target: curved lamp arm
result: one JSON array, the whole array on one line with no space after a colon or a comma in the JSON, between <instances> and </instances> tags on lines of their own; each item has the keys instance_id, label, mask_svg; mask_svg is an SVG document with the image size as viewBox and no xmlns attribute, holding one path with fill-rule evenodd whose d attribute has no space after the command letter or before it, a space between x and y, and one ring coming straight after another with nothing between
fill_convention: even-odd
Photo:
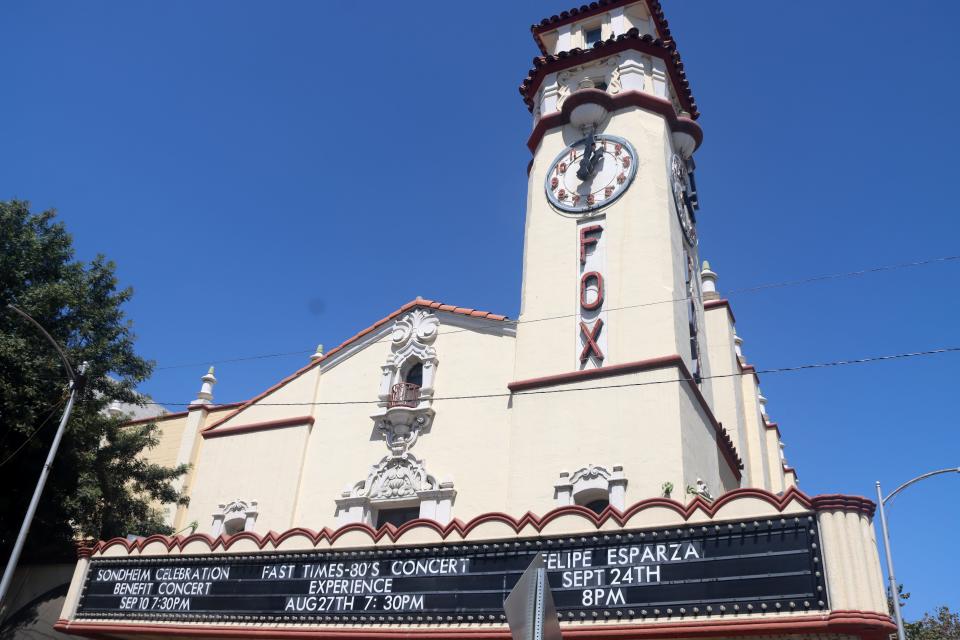
<instances>
[{"instance_id":1,"label":"curved lamp arm","mask_svg":"<svg viewBox=\"0 0 960 640\"><path fill-rule=\"evenodd\" d=\"M902 484L882 500L883 504L887 503L897 494L909 486L929 477L947 473L960 473L960 467L955 468L950 468L929 472L916 477Z\"/></svg>"},{"instance_id":2,"label":"curved lamp arm","mask_svg":"<svg viewBox=\"0 0 960 640\"><path fill-rule=\"evenodd\" d=\"M72 383L76 384L76 377L67 357L65 353L58 343L53 338L37 321L20 309L12 304L7 304L7 307L31 323L34 327L40 331L53 346L61 359L68 376Z\"/></svg>"}]
</instances>

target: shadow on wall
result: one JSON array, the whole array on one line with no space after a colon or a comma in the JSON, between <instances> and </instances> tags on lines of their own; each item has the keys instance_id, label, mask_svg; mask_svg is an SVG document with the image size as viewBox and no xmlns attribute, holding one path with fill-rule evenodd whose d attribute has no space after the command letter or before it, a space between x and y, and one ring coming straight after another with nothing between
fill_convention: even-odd
<instances>
[{"instance_id":1,"label":"shadow on wall","mask_svg":"<svg viewBox=\"0 0 960 640\"><path fill-rule=\"evenodd\" d=\"M62 638L66 639L73 637L58 632L53 629L53 625L59 618L70 583L66 583L55 587L43 593L14 612L5 620L0 628L0 640L20 640Z\"/></svg>"}]
</instances>

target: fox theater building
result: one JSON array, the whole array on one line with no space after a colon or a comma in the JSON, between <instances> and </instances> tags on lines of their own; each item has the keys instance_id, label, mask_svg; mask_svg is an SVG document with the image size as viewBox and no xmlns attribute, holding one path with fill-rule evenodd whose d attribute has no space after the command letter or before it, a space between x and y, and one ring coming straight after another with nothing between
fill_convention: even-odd
<instances>
[{"instance_id":1,"label":"fox theater building","mask_svg":"<svg viewBox=\"0 0 960 640\"><path fill-rule=\"evenodd\" d=\"M886 638L891 631L872 521L875 504L854 495L805 495L785 458L780 428L770 417L717 275L698 253L694 155L703 138L689 81L657 0L610 0L563 12L531 27L540 54L519 89L532 121L520 318L418 298L370 324L337 347L319 351L302 367L242 404L216 405L214 372L207 374L190 410L157 418L163 437L148 456L163 464L189 463L192 469L178 482L190 505L168 507L167 519L175 531L198 527L191 535L104 540L81 550L56 630L92 638L338 638L508 640L504 599L536 555L542 558L564 638Z\"/></svg>"}]
</instances>

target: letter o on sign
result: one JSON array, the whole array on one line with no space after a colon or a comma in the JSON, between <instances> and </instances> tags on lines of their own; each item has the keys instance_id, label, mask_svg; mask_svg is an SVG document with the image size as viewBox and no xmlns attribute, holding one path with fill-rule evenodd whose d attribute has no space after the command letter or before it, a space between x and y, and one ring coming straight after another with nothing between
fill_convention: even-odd
<instances>
[{"instance_id":1,"label":"letter o on sign","mask_svg":"<svg viewBox=\"0 0 960 640\"><path fill-rule=\"evenodd\" d=\"M601 274L595 271L591 271L583 274L580 285L580 303L582 308L586 310L594 310L598 308L602 305L604 298L604 287L603 278ZM588 289L591 280L595 280L597 288L595 298L591 301L587 301Z\"/></svg>"}]
</instances>

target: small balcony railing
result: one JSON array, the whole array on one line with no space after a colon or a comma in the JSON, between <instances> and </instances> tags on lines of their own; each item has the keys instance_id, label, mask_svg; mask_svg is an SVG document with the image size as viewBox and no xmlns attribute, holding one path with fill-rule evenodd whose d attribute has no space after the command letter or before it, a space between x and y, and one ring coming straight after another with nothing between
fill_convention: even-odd
<instances>
[{"instance_id":1,"label":"small balcony railing","mask_svg":"<svg viewBox=\"0 0 960 640\"><path fill-rule=\"evenodd\" d=\"M388 408L399 407L406 407L413 408L418 405L420 397L420 386L412 383L402 382L402 383L393 384L388 402Z\"/></svg>"}]
</instances>

